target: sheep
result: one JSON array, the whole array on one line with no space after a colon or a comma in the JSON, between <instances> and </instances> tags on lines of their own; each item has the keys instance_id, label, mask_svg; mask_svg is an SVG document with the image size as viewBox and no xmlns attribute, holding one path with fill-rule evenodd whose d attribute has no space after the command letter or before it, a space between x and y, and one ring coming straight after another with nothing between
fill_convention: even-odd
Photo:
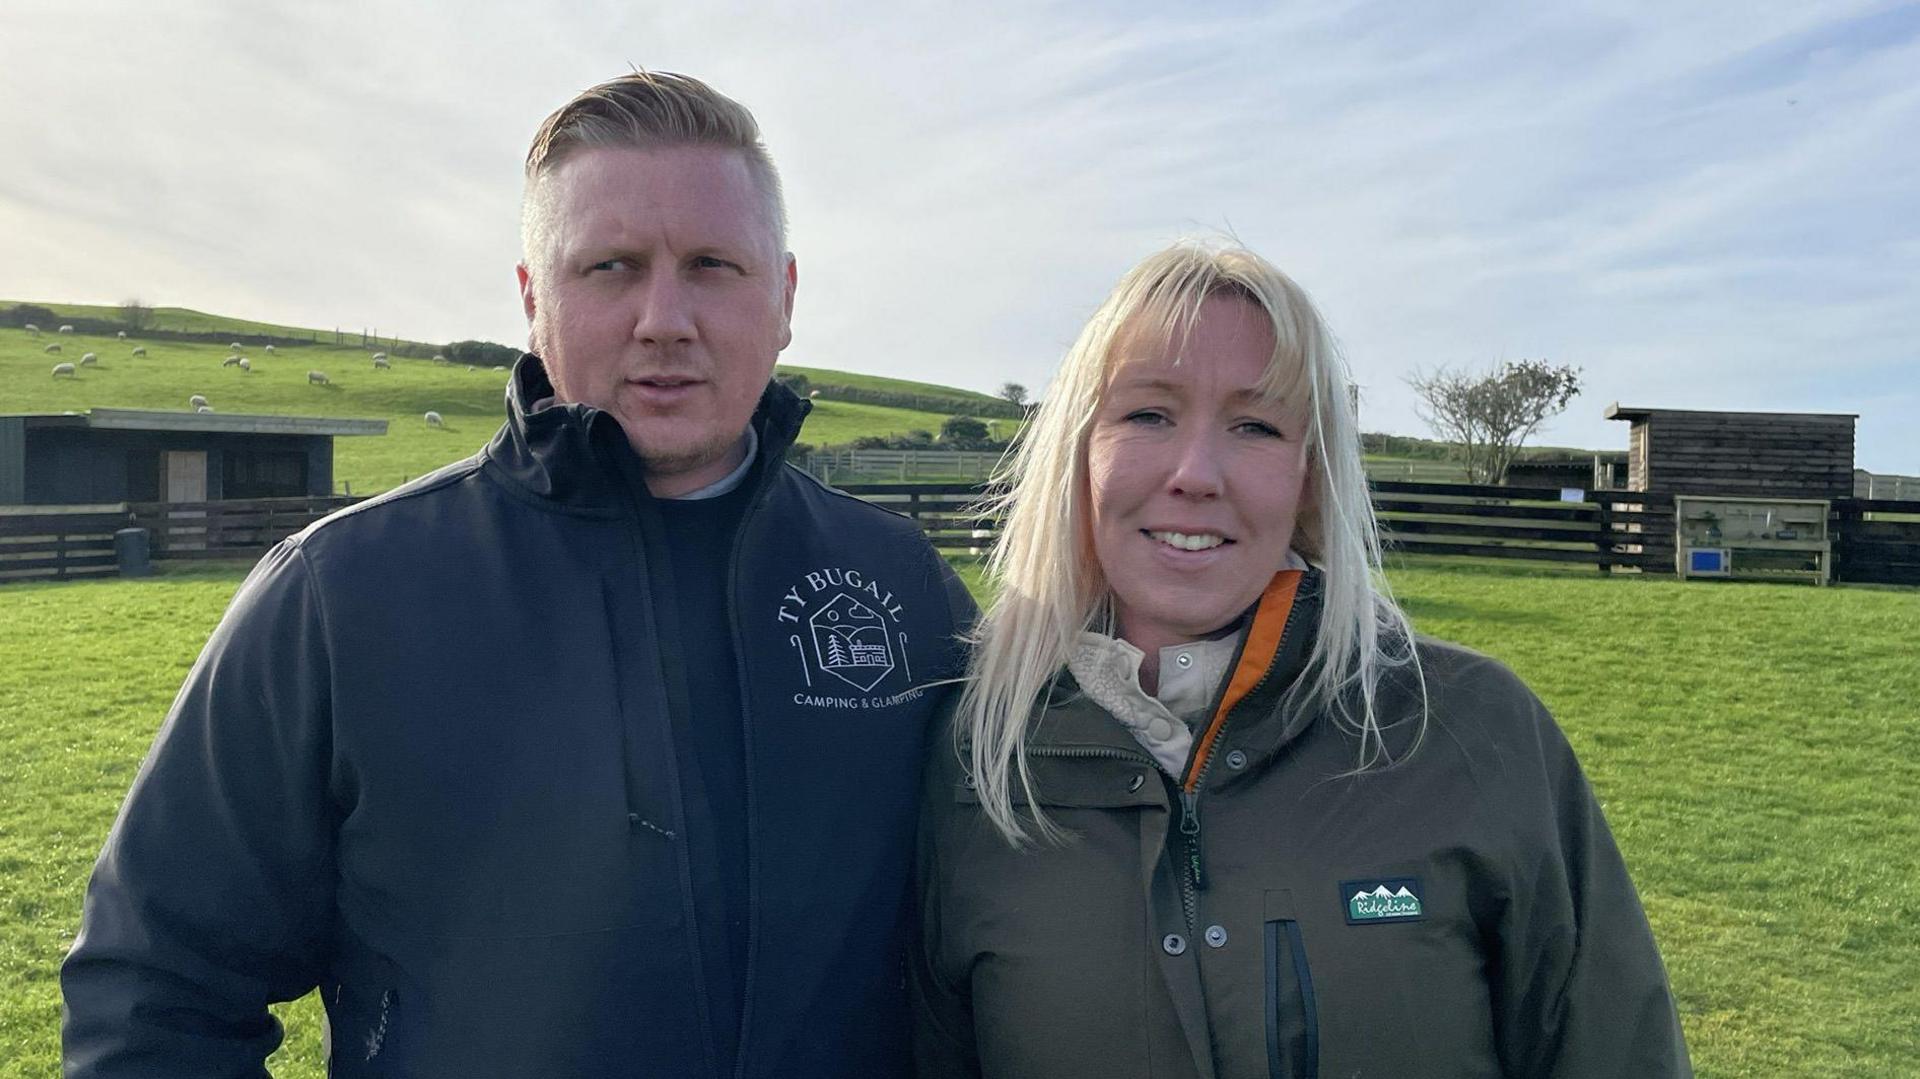
<instances>
[{"instance_id":1,"label":"sheep","mask_svg":"<svg viewBox=\"0 0 1920 1079\"><path fill-rule=\"evenodd\" d=\"M250 371L251 367L249 359L246 357L241 357L238 362L238 367L244 371Z\"/></svg>"},{"instance_id":2,"label":"sheep","mask_svg":"<svg viewBox=\"0 0 1920 1079\"><path fill-rule=\"evenodd\" d=\"M330 385L330 381L327 375L323 372L315 370L310 370L307 374L307 380L310 385Z\"/></svg>"},{"instance_id":3,"label":"sheep","mask_svg":"<svg viewBox=\"0 0 1920 1079\"><path fill-rule=\"evenodd\" d=\"M492 368L493 371L504 371L508 369L505 366L501 365L497 365Z\"/></svg>"},{"instance_id":4,"label":"sheep","mask_svg":"<svg viewBox=\"0 0 1920 1079\"><path fill-rule=\"evenodd\" d=\"M379 354L374 357L373 362L374 369L381 370L389 370L391 366L384 354Z\"/></svg>"},{"instance_id":5,"label":"sheep","mask_svg":"<svg viewBox=\"0 0 1920 1079\"><path fill-rule=\"evenodd\" d=\"M371 358L375 363L379 363L388 359L387 353L383 351L371 353Z\"/></svg>"},{"instance_id":6,"label":"sheep","mask_svg":"<svg viewBox=\"0 0 1920 1079\"><path fill-rule=\"evenodd\" d=\"M147 349L144 347L135 347L132 351L131 355L134 357L143 357L147 356Z\"/></svg>"},{"instance_id":7,"label":"sheep","mask_svg":"<svg viewBox=\"0 0 1920 1079\"><path fill-rule=\"evenodd\" d=\"M264 351L268 354L273 354L275 351L275 346L269 343L264 346Z\"/></svg>"},{"instance_id":8,"label":"sheep","mask_svg":"<svg viewBox=\"0 0 1920 1079\"><path fill-rule=\"evenodd\" d=\"M50 343L44 347L44 352L51 354L56 354L62 352L61 344L57 343Z\"/></svg>"},{"instance_id":9,"label":"sheep","mask_svg":"<svg viewBox=\"0 0 1920 1079\"><path fill-rule=\"evenodd\" d=\"M70 324L64 324L58 327L58 333L63 334L70 334L74 332L74 327Z\"/></svg>"},{"instance_id":10,"label":"sheep","mask_svg":"<svg viewBox=\"0 0 1920 1079\"><path fill-rule=\"evenodd\" d=\"M98 358L96 353L92 352L86 352L81 358L79 362L82 365L93 365L97 364Z\"/></svg>"},{"instance_id":11,"label":"sheep","mask_svg":"<svg viewBox=\"0 0 1920 1079\"><path fill-rule=\"evenodd\" d=\"M24 325L24 329L32 336L39 336L41 331L37 325L32 323L28 323Z\"/></svg>"},{"instance_id":12,"label":"sheep","mask_svg":"<svg viewBox=\"0 0 1920 1079\"><path fill-rule=\"evenodd\" d=\"M52 377L58 378L64 376L71 378L77 378L77 372L74 364L62 362L53 366L52 371Z\"/></svg>"},{"instance_id":13,"label":"sheep","mask_svg":"<svg viewBox=\"0 0 1920 1079\"><path fill-rule=\"evenodd\" d=\"M442 427L444 422L441 414L436 411L430 410L424 413L423 419L429 426L437 428Z\"/></svg>"},{"instance_id":14,"label":"sheep","mask_svg":"<svg viewBox=\"0 0 1920 1079\"><path fill-rule=\"evenodd\" d=\"M201 408L208 405L208 400L203 395L195 394L190 397L189 402L190 407Z\"/></svg>"},{"instance_id":15,"label":"sheep","mask_svg":"<svg viewBox=\"0 0 1920 1079\"><path fill-rule=\"evenodd\" d=\"M466 372L472 372L476 370L476 367L473 365L466 365Z\"/></svg>"},{"instance_id":16,"label":"sheep","mask_svg":"<svg viewBox=\"0 0 1920 1079\"><path fill-rule=\"evenodd\" d=\"M118 331L116 335L118 339L124 339L128 336L125 331Z\"/></svg>"},{"instance_id":17,"label":"sheep","mask_svg":"<svg viewBox=\"0 0 1920 1079\"><path fill-rule=\"evenodd\" d=\"M230 351L237 353L243 346L242 342L235 341L230 344Z\"/></svg>"},{"instance_id":18,"label":"sheep","mask_svg":"<svg viewBox=\"0 0 1920 1079\"><path fill-rule=\"evenodd\" d=\"M222 364L223 368L228 367L237 366L241 362L242 357L235 355L230 355L223 360Z\"/></svg>"},{"instance_id":19,"label":"sheep","mask_svg":"<svg viewBox=\"0 0 1920 1079\"><path fill-rule=\"evenodd\" d=\"M202 404L196 408L196 412L202 414L214 412L210 405Z\"/></svg>"},{"instance_id":20,"label":"sheep","mask_svg":"<svg viewBox=\"0 0 1920 1079\"><path fill-rule=\"evenodd\" d=\"M435 354L432 358L432 363L445 365L449 362L443 354Z\"/></svg>"}]
</instances>

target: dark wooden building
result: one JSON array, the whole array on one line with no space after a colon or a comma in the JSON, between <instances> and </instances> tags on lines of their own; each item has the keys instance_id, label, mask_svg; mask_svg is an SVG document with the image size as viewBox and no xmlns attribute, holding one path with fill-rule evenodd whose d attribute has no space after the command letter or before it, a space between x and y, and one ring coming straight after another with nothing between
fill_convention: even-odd
<instances>
[{"instance_id":1,"label":"dark wooden building","mask_svg":"<svg viewBox=\"0 0 1920 1079\"><path fill-rule=\"evenodd\" d=\"M1630 422L1627 489L1695 494L1780 498L1845 498L1852 497L1856 415L1704 411L1623 407L1615 403L1606 410L1606 418Z\"/></svg>"},{"instance_id":2,"label":"dark wooden building","mask_svg":"<svg viewBox=\"0 0 1920 1079\"><path fill-rule=\"evenodd\" d=\"M1589 454L1544 456L1515 460L1509 464L1504 483L1509 486L1576 488L1586 490L1607 490L1621 487L1627 473L1627 455L1616 451Z\"/></svg>"},{"instance_id":3,"label":"dark wooden building","mask_svg":"<svg viewBox=\"0 0 1920 1079\"><path fill-rule=\"evenodd\" d=\"M78 413L0 415L0 505L75 505L132 502L194 502L332 494L334 436L377 435L387 432L385 420L133 410L100 408Z\"/></svg>"}]
</instances>

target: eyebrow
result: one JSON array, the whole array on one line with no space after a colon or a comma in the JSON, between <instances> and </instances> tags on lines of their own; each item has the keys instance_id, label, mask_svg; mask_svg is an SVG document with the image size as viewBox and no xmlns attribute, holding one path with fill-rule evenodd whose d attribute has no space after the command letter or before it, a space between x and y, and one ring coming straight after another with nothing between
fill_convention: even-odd
<instances>
[{"instance_id":1,"label":"eyebrow","mask_svg":"<svg viewBox=\"0 0 1920 1079\"><path fill-rule=\"evenodd\" d=\"M1184 396L1185 390L1183 385L1162 378L1132 379L1123 377L1116 380L1112 387L1115 391L1124 390L1135 390L1158 391L1176 396ZM1262 396L1256 388L1242 388L1233 391L1228 398L1236 403L1262 401Z\"/></svg>"}]
</instances>

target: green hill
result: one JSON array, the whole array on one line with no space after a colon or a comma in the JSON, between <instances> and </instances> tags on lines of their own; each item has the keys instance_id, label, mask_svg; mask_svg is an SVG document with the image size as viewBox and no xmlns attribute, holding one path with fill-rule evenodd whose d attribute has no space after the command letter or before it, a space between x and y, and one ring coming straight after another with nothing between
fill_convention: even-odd
<instances>
[{"instance_id":1,"label":"green hill","mask_svg":"<svg viewBox=\"0 0 1920 1079\"><path fill-rule=\"evenodd\" d=\"M116 337L109 333L59 335L46 325L39 337L10 325L0 326L0 413L77 411L98 407L188 410L188 397L203 394L216 411L387 419L390 428L386 436L342 437L336 440L336 485L349 484L355 494L384 490L473 452L490 437L503 417L504 371L394 356L391 370L373 370L369 348L321 342L277 344L273 355L252 347L243 349L253 368L221 367L229 344ZM800 439L815 446L845 443L864 435L894 435L917 429L936 432L951 413L830 399L832 384L872 379L823 369L799 369L822 391ZM268 334L294 343L316 331L223 319L181 309L159 309L213 321L195 326L236 334ZM894 390L955 403L958 413L969 398L991 399L948 387L880 378ZM88 351L98 354L98 364L79 368L76 378L52 378L54 363L77 362ZM76 319L94 317L79 305L43 305ZM326 371L332 385L308 385L308 370ZM445 422L442 428L429 427L422 418L427 410L439 411ZM59 356L43 352L50 342L62 346ZM148 350L142 359L130 355L136 345Z\"/></svg>"}]
</instances>

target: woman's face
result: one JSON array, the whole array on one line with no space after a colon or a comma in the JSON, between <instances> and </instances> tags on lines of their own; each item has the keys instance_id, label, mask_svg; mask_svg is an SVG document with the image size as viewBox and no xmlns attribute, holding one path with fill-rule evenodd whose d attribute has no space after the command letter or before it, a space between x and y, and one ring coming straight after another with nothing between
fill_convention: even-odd
<instances>
[{"instance_id":1,"label":"woman's face","mask_svg":"<svg viewBox=\"0 0 1920 1079\"><path fill-rule=\"evenodd\" d=\"M1302 497L1306 465L1302 410L1262 400L1256 390L1276 346L1271 324L1259 306L1238 296L1220 295L1205 300L1186 339L1163 340L1159 334L1122 332L1116 343L1115 362L1087 443L1093 551L1112 595L1119 635L1151 654L1165 645L1200 639L1222 628L1253 604L1285 560Z\"/></svg>"}]
</instances>

